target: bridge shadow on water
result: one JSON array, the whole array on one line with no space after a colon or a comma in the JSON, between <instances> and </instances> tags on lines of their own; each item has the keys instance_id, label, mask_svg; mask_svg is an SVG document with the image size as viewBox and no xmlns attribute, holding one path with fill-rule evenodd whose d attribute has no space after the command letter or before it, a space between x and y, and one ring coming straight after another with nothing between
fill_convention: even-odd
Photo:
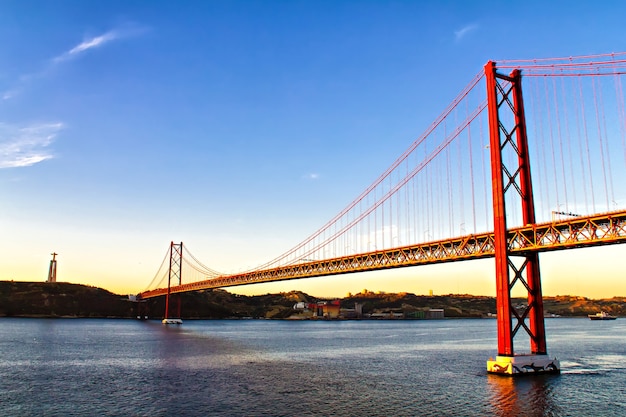
<instances>
[{"instance_id":1,"label":"bridge shadow on water","mask_svg":"<svg viewBox=\"0 0 626 417\"><path fill-rule=\"evenodd\" d=\"M494 415L503 416L558 416L563 414L554 393L555 384L559 382L560 375L539 375L516 377L505 377L497 375L487 375L488 396Z\"/></svg>"}]
</instances>

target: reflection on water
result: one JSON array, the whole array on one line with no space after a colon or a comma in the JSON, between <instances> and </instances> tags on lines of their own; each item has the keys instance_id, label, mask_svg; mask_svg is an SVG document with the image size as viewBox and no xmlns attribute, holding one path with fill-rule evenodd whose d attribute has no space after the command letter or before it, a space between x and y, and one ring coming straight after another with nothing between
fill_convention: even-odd
<instances>
[{"instance_id":1,"label":"reflection on water","mask_svg":"<svg viewBox=\"0 0 626 417\"><path fill-rule=\"evenodd\" d=\"M561 415L558 405L558 401L555 400L553 390L553 383L561 377L558 375L539 375L512 377L488 374L487 378L489 393L489 399L494 411L494 415L505 416L542 416Z\"/></svg>"}]
</instances>

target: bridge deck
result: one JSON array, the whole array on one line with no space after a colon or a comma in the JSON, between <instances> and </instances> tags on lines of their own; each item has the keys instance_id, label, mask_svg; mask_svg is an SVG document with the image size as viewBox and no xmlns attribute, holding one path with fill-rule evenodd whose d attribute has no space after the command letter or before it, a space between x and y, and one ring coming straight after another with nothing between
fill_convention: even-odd
<instances>
[{"instance_id":1,"label":"bridge deck","mask_svg":"<svg viewBox=\"0 0 626 417\"><path fill-rule=\"evenodd\" d=\"M175 293L267 282L369 271L492 257L494 256L494 240L493 231L482 234L465 236L449 239L317 261L303 262L286 266L218 277L208 280L171 287L170 292ZM509 230L509 249L511 254L523 254L529 252L542 252L622 243L626 243L626 210L584 217L578 217L547 223L530 225ZM145 299L165 295L168 288L160 288L140 293L137 298Z\"/></svg>"}]
</instances>

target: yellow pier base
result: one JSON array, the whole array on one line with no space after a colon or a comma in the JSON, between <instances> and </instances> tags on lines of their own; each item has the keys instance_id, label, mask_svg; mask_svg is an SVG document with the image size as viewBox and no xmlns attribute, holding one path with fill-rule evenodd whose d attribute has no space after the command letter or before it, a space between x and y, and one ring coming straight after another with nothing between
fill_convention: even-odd
<instances>
[{"instance_id":1,"label":"yellow pier base","mask_svg":"<svg viewBox=\"0 0 626 417\"><path fill-rule=\"evenodd\" d=\"M183 323L181 318L164 318L162 321L163 324L175 324L179 325Z\"/></svg>"},{"instance_id":2,"label":"yellow pier base","mask_svg":"<svg viewBox=\"0 0 626 417\"><path fill-rule=\"evenodd\" d=\"M514 356L497 356L494 361L491 357L487 362L487 372L502 375L513 376L535 374L560 373L560 362L555 358L551 358L546 355L516 355Z\"/></svg>"}]
</instances>

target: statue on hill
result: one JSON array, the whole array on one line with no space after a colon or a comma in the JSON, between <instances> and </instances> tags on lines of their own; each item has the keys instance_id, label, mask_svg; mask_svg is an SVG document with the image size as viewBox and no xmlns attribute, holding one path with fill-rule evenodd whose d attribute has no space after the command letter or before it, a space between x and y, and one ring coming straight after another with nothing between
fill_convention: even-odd
<instances>
[{"instance_id":1,"label":"statue on hill","mask_svg":"<svg viewBox=\"0 0 626 417\"><path fill-rule=\"evenodd\" d=\"M55 283L56 281L56 276L57 266L56 255L59 255L55 252L54 252L50 255L54 256L50 262L48 277L46 282L51 282Z\"/></svg>"}]
</instances>

